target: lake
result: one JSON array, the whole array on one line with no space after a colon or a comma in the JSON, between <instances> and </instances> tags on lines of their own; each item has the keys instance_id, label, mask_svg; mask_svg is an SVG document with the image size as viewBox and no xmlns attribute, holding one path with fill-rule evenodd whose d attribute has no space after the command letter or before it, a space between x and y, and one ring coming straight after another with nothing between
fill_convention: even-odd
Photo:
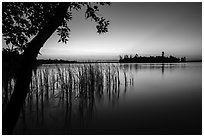
<instances>
[{"instance_id":1,"label":"lake","mask_svg":"<svg viewBox=\"0 0 204 137\"><path fill-rule=\"evenodd\" d=\"M147 135L152 134L202 134L202 63L130 63L125 63L121 64L115 63L106 63L90 64L46 64L40 66L33 71L32 81L30 85L30 91L28 94L14 131L14 134L117 134L143 134ZM12 79L9 83L8 88L10 90L8 96L11 94L15 80ZM3 89L3 97L5 97L4 91Z\"/></svg>"}]
</instances>

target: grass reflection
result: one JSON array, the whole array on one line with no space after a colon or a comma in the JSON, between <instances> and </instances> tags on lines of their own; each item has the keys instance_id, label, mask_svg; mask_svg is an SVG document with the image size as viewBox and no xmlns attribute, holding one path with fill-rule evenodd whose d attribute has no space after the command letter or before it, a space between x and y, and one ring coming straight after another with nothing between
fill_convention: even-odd
<instances>
[{"instance_id":1,"label":"grass reflection","mask_svg":"<svg viewBox=\"0 0 204 137\"><path fill-rule=\"evenodd\" d=\"M67 133L64 134L71 134L72 128L77 125L79 130L84 128L86 124L90 122L95 114L97 110L97 104L106 100L111 104L117 103L121 93L121 85L125 85L126 89L128 85L128 75L123 76L120 70L119 64L71 64L61 65L43 65L33 70L32 75L32 80L30 84L30 91L26 98L25 103L18 121L17 126L15 132L24 132L29 131L29 128L36 129L40 134L47 131L44 129L56 127L54 124L60 124L55 122L62 120L64 124L56 126ZM8 87L4 86L5 89L3 95L4 100L8 101L13 89L16 80L12 78L8 83Z\"/></svg>"}]
</instances>

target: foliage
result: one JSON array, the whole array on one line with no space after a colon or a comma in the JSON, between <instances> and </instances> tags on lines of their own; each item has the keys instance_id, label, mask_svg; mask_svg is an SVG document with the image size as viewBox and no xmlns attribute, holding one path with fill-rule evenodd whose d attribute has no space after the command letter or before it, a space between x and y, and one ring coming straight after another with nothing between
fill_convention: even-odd
<instances>
[{"instance_id":1,"label":"foliage","mask_svg":"<svg viewBox=\"0 0 204 137\"><path fill-rule=\"evenodd\" d=\"M38 34L40 30L42 30L44 25L49 22L49 21L55 14L56 10L60 3L58 2L51 3L39 2L3 2L2 5L2 29L3 37L6 42L7 45L12 45L12 49L17 49L17 50L22 52L24 51L26 47L28 42L29 42ZM57 32L59 36L59 38L58 42L68 43L67 42L69 38L70 32L70 30L68 24L68 23L72 18L72 13L73 11L77 11L82 9L82 7L86 7L85 16L86 19L93 19L96 23L97 32L100 34L100 33L104 33L108 31L107 27L108 27L109 23L110 22L106 20L98 14L100 5L110 5L110 3L106 2L91 3L89 2L71 2L69 7L68 7L66 15L64 18L64 20L61 25L57 28Z\"/></svg>"}]
</instances>

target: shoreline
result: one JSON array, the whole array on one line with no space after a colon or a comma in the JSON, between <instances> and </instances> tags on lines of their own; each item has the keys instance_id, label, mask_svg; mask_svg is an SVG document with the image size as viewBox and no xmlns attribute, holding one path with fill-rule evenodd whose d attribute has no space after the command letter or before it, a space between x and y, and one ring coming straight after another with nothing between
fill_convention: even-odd
<instances>
[{"instance_id":1,"label":"shoreline","mask_svg":"<svg viewBox=\"0 0 204 137\"><path fill-rule=\"evenodd\" d=\"M183 62L126 62L112 61L108 62L110 61L103 61L105 62L100 61L96 62L98 61L88 62L84 62L70 61L65 61L61 62L55 61L49 61L51 62L47 61L43 62L45 61L38 61L37 59L36 64L87 64L102 63L118 63L122 64L125 63L129 63L133 64L136 63L140 64L145 63L149 63L150 65L150 63L154 64L159 63L159 64L166 63L200 63L198 62L202 63L202 60L187 61Z\"/></svg>"}]
</instances>

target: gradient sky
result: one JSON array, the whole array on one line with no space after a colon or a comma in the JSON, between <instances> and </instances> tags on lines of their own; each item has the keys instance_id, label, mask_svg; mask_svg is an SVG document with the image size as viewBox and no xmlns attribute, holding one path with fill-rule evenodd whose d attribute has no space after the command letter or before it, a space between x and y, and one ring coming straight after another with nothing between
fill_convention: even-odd
<instances>
[{"instance_id":1,"label":"gradient sky","mask_svg":"<svg viewBox=\"0 0 204 137\"><path fill-rule=\"evenodd\" d=\"M105 59L118 59L120 55L129 54L135 55L136 53L139 55L160 55L163 50L166 56L171 55L178 57L186 56L189 59L201 59L202 53L202 3L151 3L140 3L136 2L120 3L113 2L111 6L100 7L100 14L107 19L110 20L109 32L104 34L96 34L96 24L92 21L85 19L84 10L74 12L72 21L69 22L69 26L71 30L70 38L67 44L58 43L58 37L56 33L53 34L40 51L41 55L37 57L41 59L56 58L74 60Z\"/></svg>"}]
</instances>

